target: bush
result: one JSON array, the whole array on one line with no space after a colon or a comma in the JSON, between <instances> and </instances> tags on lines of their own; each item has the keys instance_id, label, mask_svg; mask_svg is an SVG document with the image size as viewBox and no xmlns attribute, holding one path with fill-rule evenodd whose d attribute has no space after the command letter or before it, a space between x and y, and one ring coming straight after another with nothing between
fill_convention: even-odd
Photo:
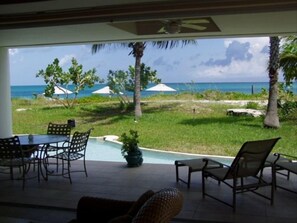
<instances>
[{"instance_id":1,"label":"bush","mask_svg":"<svg viewBox=\"0 0 297 223\"><path fill-rule=\"evenodd\" d=\"M287 101L281 105L280 112L280 117L283 119L297 119L297 101Z\"/></svg>"},{"instance_id":2,"label":"bush","mask_svg":"<svg viewBox=\"0 0 297 223\"><path fill-rule=\"evenodd\" d=\"M259 106L257 102L248 102L246 106L247 109L258 109Z\"/></svg>"}]
</instances>

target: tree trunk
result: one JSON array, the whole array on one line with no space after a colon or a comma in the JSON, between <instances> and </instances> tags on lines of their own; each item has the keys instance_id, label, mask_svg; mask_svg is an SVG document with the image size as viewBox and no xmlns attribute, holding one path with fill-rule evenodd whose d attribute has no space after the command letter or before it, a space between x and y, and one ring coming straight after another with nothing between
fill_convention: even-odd
<instances>
[{"instance_id":1,"label":"tree trunk","mask_svg":"<svg viewBox=\"0 0 297 223\"><path fill-rule=\"evenodd\" d=\"M277 107L278 91L278 79L279 57L279 38L277 37L270 37L270 50L269 67L268 66L269 73L269 94L267 110L266 115L264 121L264 127L277 128L281 127L280 126Z\"/></svg>"},{"instance_id":2,"label":"tree trunk","mask_svg":"<svg viewBox=\"0 0 297 223\"><path fill-rule=\"evenodd\" d=\"M134 44L133 49L133 54L135 58L135 87L134 91L135 113L135 118L136 120L142 116L141 103L141 92L140 76L141 68L141 59L143 55L144 47L145 49L144 43L140 42L138 42Z\"/></svg>"}]
</instances>

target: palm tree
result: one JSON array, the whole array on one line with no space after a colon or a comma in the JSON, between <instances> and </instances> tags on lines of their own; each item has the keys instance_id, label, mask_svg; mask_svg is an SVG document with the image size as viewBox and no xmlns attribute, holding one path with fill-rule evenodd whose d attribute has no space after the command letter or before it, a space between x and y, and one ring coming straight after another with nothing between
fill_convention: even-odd
<instances>
[{"instance_id":1,"label":"palm tree","mask_svg":"<svg viewBox=\"0 0 297 223\"><path fill-rule=\"evenodd\" d=\"M287 86L289 83L290 85L293 80L297 80L297 36L289 36L284 38L284 42L280 55L280 66L284 72L284 76Z\"/></svg>"},{"instance_id":2,"label":"palm tree","mask_svg":"<svg viewBox=\"0 0 297 223\"><path fill-rule=\"evenodd\" d=\"M92 45L92 54L96 53L100 50L108 45L110 46L111 45L123 47L127 47L132 48L131 52L128 54L130 55L132 54L135 58L135 84L134 95L135 115L135 119L139 119L142 115L141 104L141 82L140 78L141 66L141 59L144 53L147 44L153 44L151 45L160 49L171 49L178 46L180 44L183 46L190 44L197 44L197 40L187 40L175 41L171 40L169 41L164 41L142 42L137 42L123 43L115 44L111 43L105 44L96 44Z\"/></svg>"},{"instance_id":3,"label":"palm tree","mask_svg":"<svg viewBox=\"0 0 297 223\"><path fill-rule=\"evenodd\" d=\"M278 90L278 80L279 58L279 41L280 43L279 37L275 36L277 37L270 37L270 53L268 69L269 75L269 94L267 110L266 115L264 121L264 127L279 128L280 126L277 108Z\"/></svg>"}]
</instances>

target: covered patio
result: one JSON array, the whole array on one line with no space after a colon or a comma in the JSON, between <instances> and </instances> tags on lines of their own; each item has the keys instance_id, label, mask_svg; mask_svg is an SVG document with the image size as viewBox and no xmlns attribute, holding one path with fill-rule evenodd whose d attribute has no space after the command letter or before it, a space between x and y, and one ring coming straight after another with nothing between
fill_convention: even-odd
<instances>
[{"instance_id":1,"label":"covered patio","mask_svg":"<svg viewBox=\"0 0 297 223\"><path fill-rule=\"evenodd\" d=\"M203 199L201 190L201 172L193 173L191 188L187 188L186 184L180 182L176 184L175 177L175 169L174 164L144 164L140 167L134 168L127 168L125 163L117 162L87 161L88 175L87 179L84 174L78 173L73 173L73 185L69 183L68 179L55 176L49 178L48 182L41 180L40 184L36 179L27 180L24 191L22 191L22 185L21 181L4 180L7 176L0 175L0 217L0 222L31 222L28 220L35 220L32 222L53 222L58 223L66 222L75 217L75 208L80 197L85 196L93 196L117 199L132 200L136 200L141 194L150 189L157 191L166 187L176 187L181 191L184 197L184 203L182 211L172 222L259 222L281 222L292 223L297 221L297 202L296 195L280 189L275 190L275 201L272 207L269 201L250 193L239 194L237 197L237 209L234 214L231 208L207 197ZM219 186L213 180L207 180L207 186L210 191L227 200L231 200L231 193L230 189L223 185ZM297 177L292 175L289 182L283 177L278 176L278 181L292 188L296 189ZM181 176L186 177L186 169L181 169ZM270 192L269 188L263 188L262 192L266 193ZM267 168L265 173L269 175L271 169ZM79 160L75 165L83 165ZM26 219L22 221L16 218Z\"/></svg>"},{"instance_id":2,"label":"covered patio","mask_svg":"<svg viewBox=\"0 0 297 223\"><path fill-rule=\"evenodd\" d=\"M94 43L160 40L178 39L259 36L288 35L297 33L297 6L296 0L271 1L267 0L206 0L202 1L154 0L97 1L66 0L54 1L15 0L1 2L0 19L0 138L9 137L14 133L12 126L13 121L10 88L10 78L9 49L23 47ZM118 199L135 200L148 189L156 191L166 187L176 187L184 194L184 204L181 212L172 222L284 222L288 223L297 221L297 200L295 195L280 189L275 192L275 203L272 207L268 201L252 194L247 193L238 196L238 207L235 214L232 209L209 198L202 199L201 184L201 173L193 173L191 188L187 189L185 184L175 182L175 165L145 164L138 168L126 168L125 163L90 161L87 164L89 177L79 174L73 174L73 184L61 177L50 177L48 182L42 180L39 184L36 179L28 180L23 191L20 181L12 181L0 173L0 222L44 222L66 222L75 217L75 208L80 197L87 195ZM150 29L154 26L146 23L157 21L159 25L168 20L181 21L185 19L194 19L207 20L209 24L204 30L177 32L171 29L159 34L160 26L155 30ZM231 199L231 193L224 185L218 186L214 181L208 181L209 188L214 192L227 199ZM290 181L280 180L296 189L297 178L293 175ZM142 26L151 32L144 34ZM82 165L79 160L75 165Z\"/></svg>"}]
</instances>

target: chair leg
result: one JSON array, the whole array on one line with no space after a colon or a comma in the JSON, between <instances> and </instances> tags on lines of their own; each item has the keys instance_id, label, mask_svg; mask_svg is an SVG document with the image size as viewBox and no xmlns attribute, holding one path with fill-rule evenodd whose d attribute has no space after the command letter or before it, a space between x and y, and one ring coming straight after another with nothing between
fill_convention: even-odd
<instances>
[{"instance_id":1,"label":"chair leg","mask_svg":"<svg viewBox=\"0 0 297 223\"><path fill-rule=\"evenodd\" d=\"M187 188L190 188L191 177L191 173L192 173L191 169L189 166L188 173L188 177Z\"/></svg>"},{"instance_id":2,"label":"chair leg","mask_svg":"<svg viewBox=\"0 0 297 223\"><path fill-rule=\"evenodd\" d=\"M67 163L68 175L70 182L71 185L72 183L70 172L70 162L68 159Z\"/></svg>"},{"instance_id":3,"label":"chair leg","mask_svg":"<svg viewBox=\"0 0 297 223\"><path fill-rule=\"evenodd\" d=\"M274 201L274 191L276 187L276 173L274 165L273 164L271 168L272 174L271 172L272 176L271 189L271 205L273 205Z\"/></svg>"},{"instance_id":4,"label":"chair leg","mask_svg":"<svg viewBox=\"0 0 297 223\"><path fill-rule=\"evenodd\" d=\"M202 193L204 199L205 197L205 174L203 170L202 171Z\"/></svg>"},{"instance_id":5,"label":"chair leg","mask_svg":"<svg viewBox=\"0 0 297 223\"><path fill-rule=\"evenodd\" d=\"M84 171L86 175L87 178L88 176L86 167L85 156L83 160L84 166Z\"/></svg>"},{"instance_id":6,"label":"chair leg","mask_svg":"<svg viewBox=\"0 0 297 223\"><path fill-rule=\"evenodd\" d=\"M25 186L25 181L26 169L26 165L23 165L22 168L22 190L24 190Z\"/></svg>"},{"instance_id":7,"label":"chair leg","mask_svg":"<svg viewBox=\"0 0 297 223\"><path fill-rule=\"evenodd\" d=\"M178 180L179 178L179 168L178 170L179 167L176 161L175 161L176 175L176 182L180 181Z\"/></svg>"},{"instance_id":8,"label":"chair leg","mask_svg":"<svg viewBox=\"0 0 297 223\"><path fill-rule=\"evenodd\" d=\"M58 174L58 166L59 162L58 155L58 148L56 151L56 157L57 155L56 162L56 171Z\"/></svg>"},{"instance_id":9,"label":"chair leg","mask_svg":"<svg viewBox=\"0 0 297 223\"><path fill-rule=\"evenodd\" d=\"M291 179L290 178L290 171L288 169L287 173L288 171L287 176L287 180Z\"/></svg>"},{"instance_id":10,"label":"chair leg","mask_svg":"<svg viewBox=\"0 0 297 223\"><path fill-rule=\"evenodd\" d=\"M233 186L232 188L233 198L232 204L233 212L237 211L236 210L236 191L237 179L235 179L237 178L233 179ZM242 181L242 178L241 179Z\"/></svg>"}]
</instances>

